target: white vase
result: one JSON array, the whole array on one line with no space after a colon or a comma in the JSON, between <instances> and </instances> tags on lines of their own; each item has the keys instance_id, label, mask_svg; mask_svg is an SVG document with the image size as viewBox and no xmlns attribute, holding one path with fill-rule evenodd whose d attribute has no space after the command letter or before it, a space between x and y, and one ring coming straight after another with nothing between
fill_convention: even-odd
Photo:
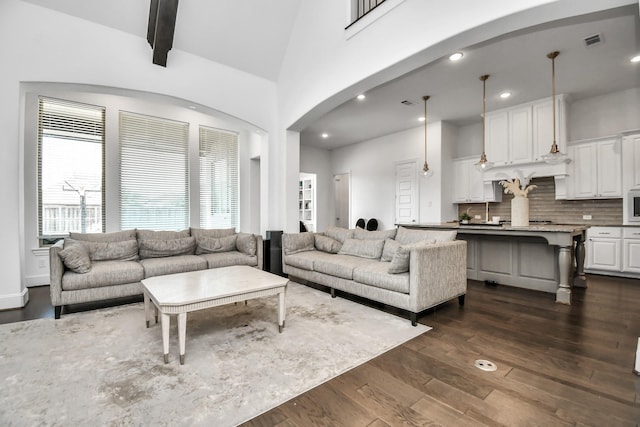
<instances>
[{"instance_id":1,"label":"white vase","mask_svg":"<svg viewBox=\"0 0 640 427\"><path fill-rule=\"evenodd\" d=\"M529 199L525 197L514 197L511 202L511 227L525 227L529 226Z\"/></svg>"}]
</instances>

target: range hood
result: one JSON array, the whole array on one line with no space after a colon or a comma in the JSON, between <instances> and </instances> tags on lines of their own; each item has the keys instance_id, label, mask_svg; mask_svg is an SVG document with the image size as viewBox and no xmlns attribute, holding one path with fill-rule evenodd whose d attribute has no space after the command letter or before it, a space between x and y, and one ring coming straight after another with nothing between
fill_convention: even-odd
<instances>
[{"instance_id":1,"label":"range hood","mask_svg":"<svg viewBox=\"0 0 640 427\"><path fill-rule=\"evenodd\" d=\"M513 164L494 167L484 173L483 182L490 182L516 178L519 176L526 176L533 174L532 178L547 177L553 177L555 181L556 195L556 199L566 199L567 195L566 186L566 180L568 176L568 163L563 163L554 165L543 162L530 162L532 163Z\"/></svg>"}]
</instances>

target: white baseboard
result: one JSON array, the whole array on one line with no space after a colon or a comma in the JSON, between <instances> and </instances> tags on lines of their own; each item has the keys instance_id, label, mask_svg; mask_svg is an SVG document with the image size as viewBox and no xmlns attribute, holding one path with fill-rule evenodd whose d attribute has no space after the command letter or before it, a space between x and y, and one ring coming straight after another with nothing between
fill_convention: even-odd
<instances>
[{"instance_id":1,"label":"white baseboard","mask_svg":"<svg viewBox=\"0 0 640 427\"><path fill-rule=\"evenodd\" d=\"M21 293L0 295L0 310L18 308L24 307L27 303L29 299L28 288L24 288Z\"/></svg>"},{"instance_id":2,"label":"white baseboard","mask_svg":"<svg viewBox=\"0 0 640 427\"><path fill-rule=\"evenodd\" d=\"M27 276L25 278L25 285L28 287L41 286L50 284L50 276L47 274L43 275L39 275Z\"/></svg>"}]
</instances>

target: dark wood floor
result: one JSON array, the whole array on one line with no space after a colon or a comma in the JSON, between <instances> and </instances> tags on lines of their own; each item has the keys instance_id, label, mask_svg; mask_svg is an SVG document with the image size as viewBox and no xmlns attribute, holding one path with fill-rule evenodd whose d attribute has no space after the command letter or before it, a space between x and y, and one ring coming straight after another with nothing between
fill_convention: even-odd
<instances>
[{"instance_id":1,"label":"dark wood floor","mask_svg":"<svg viewBox=\"0 0 640 427\"><path fill-rule=\"evenodd\" d=\"M420 321L434 329L248 422L246 426L464 426L638 426L640 422L640 377L633 373L635 355L640 329L640 281L591 275L588 289L575 289L571 306L555 304L554 295L503 286L491 287L471 280L464 308L460 309L457 302L451 302L423 316ZM497 365L496 372L484 372L473 366L476 359L488 359Z\"/></svg>"},{"instance_id":2,"label":"dark wood floor","mask_svg":"<svg viewBox=\"0 0 640 427\"><path fill-rule=\"evenodd\" d=\"M554 304L554 295L503 286L489 287L471 280L464 308L452 301L421 317L420 322L433 327L430 331L248 422L245 426L415 426L636 426L640 425L640 377L633 373L636 346L640 335L640 281L591 275L588 290L574 289L572 306ZM30 289L30 301L24 309L0 311L0 324L42 317L53 317L48 286ZM488 359L497 365L496 372L484 372L472 366L476 359ZM94 308L78 306L76 310Z\"/></svg>"}]
</instances>

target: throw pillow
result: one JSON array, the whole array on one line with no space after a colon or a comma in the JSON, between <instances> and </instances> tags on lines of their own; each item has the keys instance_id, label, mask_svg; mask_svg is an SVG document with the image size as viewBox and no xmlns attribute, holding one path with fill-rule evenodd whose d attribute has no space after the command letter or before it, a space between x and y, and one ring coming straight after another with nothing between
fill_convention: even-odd
<instances>
[{"instance_id":1,"label":"throw pillow","mask_svg":"<svg viewBox=\"0 0 640 427\"><path fill-rule=\"evenodd\" d=\"M197 242L203 237L209 237L218 238L230 236L236 234L235 228L215 229L208 229L192 227L190 230L191 231L191 235L195 237Z\"/></svg>"},{"instance_id":2,"label":"throw pillow","mask_svg":"<svg viewBox=\"0 0 640 427\"><path fill-rule=\"evenodd\" d=\"M332 238L317 234L315 236L315 248L321 251L335 254L339 252L342 246L340 242Z\"/></svg>"},{"instance_id":3,"label":"throw pillow","mask_svg":"<svg viewBox=\"0 0 640 427\"><path fill-rule=\"evenodd\" d=\"M323 233L328 237L330 237L340 242L340 243L344 243L347 238L352 238L354 230L337 227L330 227Z\"/></svg>"},{"instance_id":4,"label":"throw pillow","mask_svg":"<svg viewBox=\"0 0 640 427\"><path fill-rule=\"evenodd\" d=\"M89 249L90 257L92 261L104 261L108 260L131 261L135 261L139 259L138 252L138 244L137 240L127 240L129 241L109 242L85 242Z\"/></svg>"},{"instance_id":5,"label":"throw pillow","mask_svg":"<svg viewBox=\"0 0 640 427\"><path fill-rule=\"evenodd\" d=\"M346 239L338 253L338 254L351 255L363 258L378 259L381 257L384 245L384 240L370 240L350 239Z\"/></svg>"},{"instance_id":6,"label":"throw pillow","mask_svg":"<svg viewBox=\"0 0 640 427\"><path fill-rule=\"evenodd\" d=\"M234 234L234 235L224 237L216 238L212 237L202 236L201 237L197 245L196 254L202 254L235 251L237 245L238 235Z\"/></svg>"},{"instance_id":7,"label":"throw pillow","mask_svg":"<svg viewBox=\"0 0 640 427\"><path fill-rule=\"evenodd\" d=\"M396 250L400 247L400 243L395 240L391 239L386 239L385 242L382 255L381 257L381 261L392 261L393 257L396 252Z\"/></svg>"},{"instance_id":8,"label":"throw pillow","mask_svg":"<svg viewBox=\"0 0 640 427\"><path fill-rule=\"evenodd\" d=\"M389 267L388 273L393 274L399 274L404 273L409 271L410 263L410 254L412 249L417 248L424 247L436 243L435 240L426 240L419 242L415 243L406 245L402 245L398 247L394 254Z\"/></svg>"},{"instance_id":9,"label":"throw pillow","mask_svg":"<svg viewBox=\"0 0 640 427\"><path fill-rule=\"evenodd\" d=\"M377 240L394 239L397 233L397 229L393 229L376 231L370 231L363 229L356 228L354 231L354 238L358 239L369 240Z\"/></svg>"},{"instance_id":10,"label":"throw pillow","mask_svg":"<svg viewBox=\"0 0 640 427\"><path fill-rule=\"evenodd\" d=\"M238 251L249 256L255 256L257 252L257 240L254 234L247 233L237 233L236 247Z\"/></svg>"},{"instance_id":11,"label":"throw pillow","mask_svg":"<svg viewBox=\"0 0 640 427\"><path fill-rule=\"evenodd\" d=\"M443 242L456 240L457 230L428 230L408 229L403 227L399 227L395 239L396 240L403 245L429 240L434 240L437 242Z\"/></svg>"},{"instance_id":12,"label":"throw pillow","mask_svg":"<svg viewBox=\"0 0 640 427\"><path fill-rule=\"evenodd\" d=\"M314 233L308 232L302 233L284 233L282 236L282 243L285 255L289 255L301 252L315 250L314 241L315 243Z\"/></svg>"},{"instance_id":13,"label":"throw pillow","mask_svg":"<svg viewBox=\"0 0 640 427\"><path fill-rule=\"evenodd\" d=\"M170 239L157 239L139 240L139 254L141 259L150 258L155 258L172 256L193 254L196 247L196 242L194 237L182 237L184 238Z\"/></svg>"},{"instance_id":14,"label":"throw pillow","mask_svg":"<svg viewBox=\"0 0 640 427\"><path fill-rule=\"evenodd\" d=\"M64 244L64 248L59 252L59 256L62 258L64 265L72 271L81 274L88 273L91 269L91 261L89 255L89 251L88 247L79 241L71 239L65 239Z\"/></svg>"}]
</instances>

